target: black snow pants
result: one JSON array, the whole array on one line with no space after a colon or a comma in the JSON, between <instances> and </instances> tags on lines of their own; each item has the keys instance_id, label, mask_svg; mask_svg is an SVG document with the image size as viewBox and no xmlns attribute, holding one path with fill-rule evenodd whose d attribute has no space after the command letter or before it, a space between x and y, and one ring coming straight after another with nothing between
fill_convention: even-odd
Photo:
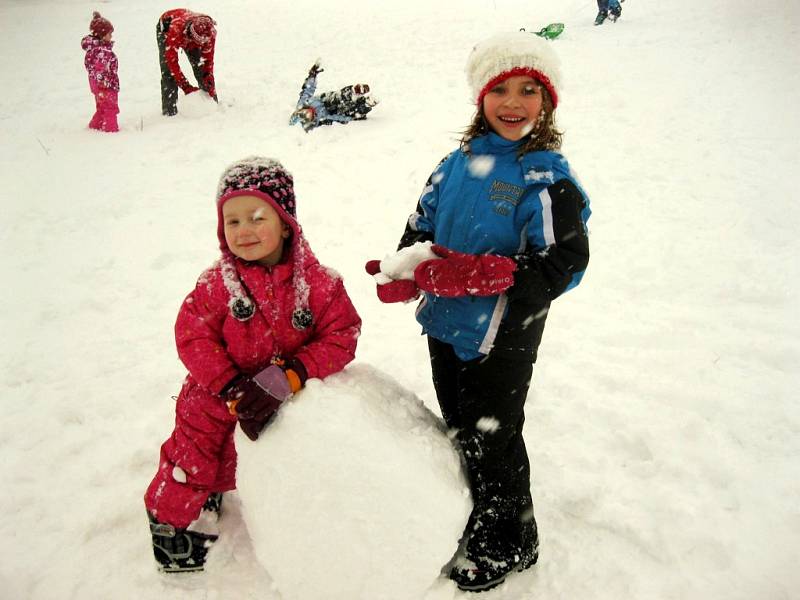
<instances>
[{"instance_id":1,"label":"black snow pants","mask_svg":"<svg viewBox=\"0 0 800 600\"><path fill-rule=\"evenodd\" d=\"M621 8L619 0L597 0L598 10L600 14L606 15L610 12L615 16L619 17L621 14Z\"/></svg>"},{"instance_id":2,"label":"black snow pants","mask_svg":"<svg viewBox=\"0 0 800 600\"><path fill-rule=\"evenodd\" d=\"M456 439L466 466L474 507L465 531L468 556L487 557L494 560L513 560L514 555L532 552L539 543L530 490L530 465L522 433L524 421L524 406L532 375L532 362L524 359L516 360L490 355L465 362L458 358L452 346L428 336L434 386L443 417L448 427L456 432Z\"/></svg>"},{"instance_id":3,"label":"black snow pants","mask_svg":"<svg viewBox=\"0 0 800 600\"><path fill-rule=\"evenodd\" d=\"M360 120L365 119L367 114L372 110L372 106L368 104L366 96L362 95L357 95L354 99L354 93L353 86L349 85L338 91L326 92L321 94L320 98L325 106L326 110L330 113L348 116L356 120Z\"/></svg>"},{"instance_id":4,"label":"black snow pants","mask_svg":"<svg viewBox=\"0 0 800 600\"><path fill-rule=\"evenodd\" d=\"M162 115L172 116L177 114L178 85L173 76L165 59L166 41L166 35L172 18L167 18L158 22L156 31L161 76ZM201 52L199 48L193 50L185 51L199 88L205 89L203 83L205 74L201 65Z\"/></svg>"}]
</instances>

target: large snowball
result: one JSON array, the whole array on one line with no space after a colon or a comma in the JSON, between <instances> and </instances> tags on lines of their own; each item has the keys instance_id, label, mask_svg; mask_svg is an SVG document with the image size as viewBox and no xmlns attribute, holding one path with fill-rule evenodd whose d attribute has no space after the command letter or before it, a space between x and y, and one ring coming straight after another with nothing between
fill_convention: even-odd
<instances>
[{"instance_id":1,"label":"large snowball","mask_svg":"<svg viewBox=\"0 0 800 600\"><path fill-rule=\"evenodd\" d=\"M438 419L411 393L381 371L364 365L356 365L323 381L313 380L293 399L287 403L255 444L238 431L236 441L239 454L237 481L243 514L258 559L270 574L284 600L323 598L330 600L422 598L435 581L441 569L455 551L471 506L459 460Z\"/></svg>"}]
</instances>

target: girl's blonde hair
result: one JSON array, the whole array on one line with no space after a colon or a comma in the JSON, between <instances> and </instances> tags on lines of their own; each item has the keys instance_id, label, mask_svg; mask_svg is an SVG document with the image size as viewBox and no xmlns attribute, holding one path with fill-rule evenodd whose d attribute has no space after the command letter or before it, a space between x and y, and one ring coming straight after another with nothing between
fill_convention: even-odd
<instances>
[{"instance_id":1,"label":"girl's blonde hair","mask_svg":"<svg viewBox=\"0 0 800 600\"><path fill-rule=\"evenodd\" d=\"M518 152L518 156L534 151L548 150L557 152L561 148L563 132L559 131L556 127L553 103L549 93L545 86L539 84L543 99L541 112L539 118L530 133L523 138ZM489 133L491 129L483 110L483 102L478 106L472 121L462 135L460 142L461 149L468 153L469 142L475 138Z\"/></svg>"}]
</instances>

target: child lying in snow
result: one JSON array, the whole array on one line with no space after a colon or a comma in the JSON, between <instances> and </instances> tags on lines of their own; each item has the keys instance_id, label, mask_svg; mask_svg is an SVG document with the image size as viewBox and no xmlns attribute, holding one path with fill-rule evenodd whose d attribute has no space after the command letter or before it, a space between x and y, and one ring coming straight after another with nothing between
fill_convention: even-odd
<instances>
[{"instance_id":1,"label":"child lying in snow","mask_svg":"<svg viewBox=\"0 0 800 600\"><path fill-rule=\"evenodd\" d=\"M306 133L317 126L330 124L334 122L347 123L353 120L365 120L366 116L378 102L376 98L371 97L369 85L365 84L357 84L347 86L338 91L326 92L319 95L315 95L317 75L324 70L317 61L311 68L301 90L296 109L292 114L289 121L290 126L300 122Z\"/></svg>"}]
</instances>

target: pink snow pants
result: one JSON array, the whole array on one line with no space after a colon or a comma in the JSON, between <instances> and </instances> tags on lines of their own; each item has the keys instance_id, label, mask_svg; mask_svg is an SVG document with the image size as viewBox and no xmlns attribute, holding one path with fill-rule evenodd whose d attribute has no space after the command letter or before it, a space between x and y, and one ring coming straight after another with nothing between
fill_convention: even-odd
<instances>
[{"instance_id":1,"label":"pink snow pants","mask_svg":"<svg viewBox=\"0 0 800 600\"><path fill-rule=\"evenodd\" d=\"M233 434L238 419L229 412L224 401L199 386L192 378L187 377L177 401L175 427L170 437L162 444L158 470L144 497L147 510L161 523L167 523L179 528L185 528L200 515L202 507L210 493L227 491L235 489L236 453Z\"/></svg>"},{"instance_id":2,"label":"pink snow pants","mask_svg":"<svg viewBox=\"0 0 800 600\"><path fill-rule=\"evenodd\" d=\"M96 111L89 124L90 128L106 132L115 132L119 131L117 116L119 112L118 103L118 91L96 87L93 91L95 97L96 107Z\"/></svg>"}]
</instances>

